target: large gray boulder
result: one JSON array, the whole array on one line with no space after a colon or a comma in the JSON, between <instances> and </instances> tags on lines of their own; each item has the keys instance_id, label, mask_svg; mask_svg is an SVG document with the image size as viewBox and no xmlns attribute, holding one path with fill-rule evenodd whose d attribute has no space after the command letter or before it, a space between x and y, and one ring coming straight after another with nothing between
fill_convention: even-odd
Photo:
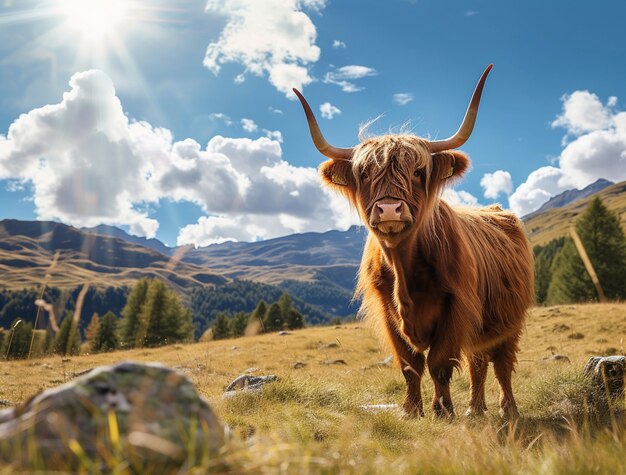
<instances>
[{"instance_id":1,"label":"large gray boulder","mask_svg":"<svg viewBox=\"0 0 626 475\"><path fill-rule=\"evenodd\" d=\"M132 472L157 474L178 472L181 468L193 466L212 459L223 445L226 438L225 428L206 401L198 395L193 385L184 375L159 364L146 364L125 362L110 366L97 368L64 385L39 393L21 406L0 412L0 461L12 464L18 470L74 470L81 468L91 471L112 471L118 463L129 464Z\"/></svg>"}]
</instances>

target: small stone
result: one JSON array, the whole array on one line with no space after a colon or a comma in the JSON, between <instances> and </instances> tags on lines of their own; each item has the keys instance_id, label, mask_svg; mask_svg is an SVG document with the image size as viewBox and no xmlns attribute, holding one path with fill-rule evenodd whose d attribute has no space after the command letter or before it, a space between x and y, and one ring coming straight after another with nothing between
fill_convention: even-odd
<instances>
[{"instance_id":1,"label":"small stone","mask_svg":"<svg viewBox=\"0 0 626 475\"><path fill-rule=\"evenodd\" d=\"M286 331L279 331L278 334L280 336L285 336L292 335L292 332Z\"/></svg>"},{"instance_id":2,"label":"small stone","mask_svg":"<svg viewBox=\"0 0 626 475\"><path fill-rule=\"evenodd\" d=\"M277 375L258 376L254 376L247 374L243 374L238 377L229 384L225 389L224 397L232 396L236 391L256 391L261 389L266 384L278 379Z\"/></svg>"},{"instance_id":3,"label":"small stone","mask_svg":"<svg viewBox=\"0 0 626 475\"><path fill-rule=\"evenodd\" d=\"M582 333L576 332L569 335L568 336L569 339L577 340L585 338L584 337L584 335Z\"/></svg>"},{"instance_id":4,"label":"small stone","mask_svg":"<svg viewBox=\"0 0 626 475\"><path fill-rule=\"evenodd\" d=\"M294 362L292 366L295 369L300 369L305 367L306 365L307 364L300 361L296 361L298 362Z\"/></svg>"},{"instance_id":5,"label":"small stone","mask_svg":"<svg viewBox=\"0 0 626 475\"><path fill-rule=\"evenodd\" d=\"M377 413L382 412L391 411L395 412L400 410L400 406L397 404L373 404L369 405L360 405L359 408L367 412L373 413Z\"/></svg>"},{"instance_id":6,"label":"small stone","mask_svg":"<svg viewBox=\"0 0 626 475\"><path fill-rule=\"evenodd\" d=\"M260 369L256 367L251 367L244 370L244 373L249 374L260 371Z\"/></svg>"},{"instance_id":7,"label":"small stone","mask_svg":"<svg viewBox=\"0 0 626 475\"><path fill-rule=\"evenodd\" d=\"M559 362L567 363L571 363L571 362L568 356L557 354L553 354L553 355L543 358L544 361Z\"/></svg>"},{"instance_id":8,"label":"small stone","mask_svg":"<svg viewBox=\"0 0 626 475\"><path fill-rule=\"evenodd\" d=\"M326 360L322 362L322 364L327 365L347 365L347 363L345 360L341 359L333 359L331 360Z\"/></svg>"},{"instance_id":9,"label":"small stone","mask_svg":"<svg viewBox=\"0 0 626 475\"><path fill-rule=\"evenodd\" d=\"M335 348L339 347L339 344L335 342L333 342L329 343L323 344L318 347L318 350L328 349Z\"/></svg>"}]
</instances>

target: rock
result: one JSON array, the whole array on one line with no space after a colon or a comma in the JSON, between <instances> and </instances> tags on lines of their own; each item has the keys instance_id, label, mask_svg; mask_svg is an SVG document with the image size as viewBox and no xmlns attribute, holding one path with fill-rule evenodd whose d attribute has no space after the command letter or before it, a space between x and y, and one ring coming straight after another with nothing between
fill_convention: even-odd
<instances>
[{"instance_id":1,"label":"rock","mask_svg":"<svg viewBox=\"0 0 626 475\"><path fill-rule=\"evenodd\" d=\"M245 375L246 374L249 374L260 371L260 368L255 367L251 367L244 370Z\"/></svg>"},{"instance_id":2,"label":"rock","mask_svg":"<svg viewBox=\"0 0 626 475\"><path fill-rule=\"evenodd\" d=\"M114 465L123 461L131 473L176 473L189 463L188 456L199 461L202 457L214 456L226 440L226 430L206 401L198 395L193 385L185 376L162 365L124 362L110 366L97 368L69 383L37 394L21 406L0 412L0 460L11 464L15 470L69 471L86 470L85 461L92 467L86 471L111 472L120 467ZM119 450L121 461L113 456Z\"/></svg>"},{"instance_id":3,"label":"rock","mask_svg":"<svg viewBox=\"0 0 626 475\"><path fill-rule=\"evenodd\" d=\"M292 335L292 332L286 331L279 331L278 334L280 336L285 336Z\"/></svg>"},{"instance_id":4,"label":"rock","mask_svg":"<svg viewBox=\"0 0 626 475\"><path fill-rule=\"evenodd\" d=\"M328 349L335 348L339 347L339 344L334 342L329 343L323 344L318 347L318 350Z\"/></svg>"},{"instance_id":5,"label":"rock","mask_svg":"<svg viewBox=\"0 0 626 475\"><path fill-rule=\"evenodd\" d=\"M604 357L596 356L589 359L586 364L583 371L589 381L590 401L600 409L605 409L609 407L610 403L623 398L625 393L624 382L624 375L626 372L626 356L618 355Z\"/></svg>"},{"instance_id":6,"label":"rock","mask_svg":"<svg viewBox=\"0 0 626 475\"><path fill-rule=\"evenodd\" d=\"M247 374L242 374L234 380L225 388L224 397L231 397L240 391L258 391L266 384L278 379L277 375L258 376L254 376Z\"/></svg>"},{"instance_id":7,"label":"rock","mask_svg":"<svg viewBox=\"0 0 626 475\"><path fill-rule=\"evenodd\" d=\"M347 365L347 363L345 360L341 359L334 359L332 360L326 360L322 362L322 364L327 365Z\"/></svg>"},{"instance_id":8,"label":"rock","mask_svg":"<svg viewBox=\"0 0 626 475\"><path fill-rule=\"evenodd\" d=\"M388 366L392 364L394 359L395 358L391 355L389 355L381 361L376 364L379 366Z\"/></svg>"},{"instance_id":9,"label":"rock","mask_svg":"<svg viewBox=\"0 0 626 475\"><path fill-rule=\"evenodd\" d=\"M553 354L553 355L543 358L544 361L556 362L571 363L571 362L568 356L559 354Z\"/></svg>"},{"instance_id":10,"label":"rock","mask_svg":"<svg viewBox=\"0 0 626 475\"><path fill-rule=\"evenodd\" d=\"M569 335L568 336L569 339L579 340L584 338L584 334L577 332L576 332Z\"/></svg>"},{"instance_id":11,"label":"rock","mask_svg":"<svg viewBox=\"0 0 626 475\"><path fill-rule=\"evenodd\" d=\"M294 369L300 369L305 367L306 365L306 363L299 361L297 361L293 363L292 366Z\"/></svg>"}]
</instances>

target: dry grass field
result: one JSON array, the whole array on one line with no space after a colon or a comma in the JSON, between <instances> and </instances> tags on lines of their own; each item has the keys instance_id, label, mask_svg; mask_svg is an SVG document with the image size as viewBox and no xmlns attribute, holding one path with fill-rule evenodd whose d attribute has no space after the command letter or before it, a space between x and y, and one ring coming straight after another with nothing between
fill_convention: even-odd
<instances>
[{"instance_id":1,"label":"dry grass field","mask_svg":"<svg viewBox=\"0 0 626 475\"><path fill-rule=\"evenodd\" d=\"M429 410L423 419L404 419L397 410L373 411L362 409L362 405L401 403L405 384L398 368L380 363L389 355L368 327L359 323L335 327L309 328L284 336L269 334L244 338L68 358L55 357L26 361L10 361L1 363L0 399L16 405L37 391L71 380L76 374L93 367L123 360L158 361L186 373L236 435L219 461L221 469L203 466L191 472L268 473L388 473L626 473L626 426L623 408L602 418L586 413L583 397L581 370L590 355L623 354L626 331L626 304L592 304L533 309L529 317L513 382L522 418L514 425L505 425L497 415L498 389L491 370L487 385L488 416L471 420L461 415L451 420L435 419ZM257 375L274 374L280 378L257 393L246 393L225 399L221 396L226 385L245 370ZM463 414L467 403L469 382L466 370L453 377L452 392L457 414ZM422 383L427 402L432 395L431 380L427 376ZM554 353L569 357L569 363L550 359ZM334 360L343 360L346 364L326 364ZM293 367L297 361L305 364L299 370Z\"/></svg>"}]
</instances>

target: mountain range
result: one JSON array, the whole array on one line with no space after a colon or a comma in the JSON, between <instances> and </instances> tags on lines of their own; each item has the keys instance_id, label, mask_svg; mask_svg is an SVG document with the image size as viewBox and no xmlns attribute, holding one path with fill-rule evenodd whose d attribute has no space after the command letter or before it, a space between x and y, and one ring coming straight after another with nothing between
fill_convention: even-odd
<instances>
[{"instance_id":1,"label":"mountain range","mask_svg":"<svg viewBox=\"0 0 626 475\"><path fill-rule=\"evenodd\" d=\"M188 246L169 248L158 240L137 237L111 226L78 229L71 226L49 221L22 221L6 219L0 222L0 288L11 290L40 287L42 283L59 288L75 287L87 283L97 288L129 286L140 277L157 277L165 280L183 295L189 295L192 289L223 285L234 280L246 280L274 286L329 314L345 315L355 312L349 305L366 233L365 228L354 226L347 230L297 234L259 242L230 242L199 248ZM606 180L599 181L581 190L571 190L553 198L539 210L523 218L532 244L542 244L567 233L567 229L593 196L600 196L609 208L617 211L624 223L626 219L626 182L612 184Z\"/></svg>"}]
</instances>

